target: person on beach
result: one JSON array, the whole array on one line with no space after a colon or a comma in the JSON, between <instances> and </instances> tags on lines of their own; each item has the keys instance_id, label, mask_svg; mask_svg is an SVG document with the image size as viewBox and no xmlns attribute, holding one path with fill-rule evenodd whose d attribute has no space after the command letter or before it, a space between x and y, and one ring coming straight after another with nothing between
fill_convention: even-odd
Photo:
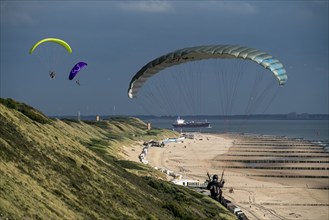
<instances>
[{"instance_id":1,"label":"person on beach","mask_svg":"<svg viewBox=\"0 0 329 220\"><path fill-rule=\"evenodd\" d=\"M207 186L207 189L210 190L211 198L212 198L220 202L221 202L222 198L222 189L221 189L225 183L224 180L218 181L218 175L214 174L213 177L212 181L209 182Z\"/></svg>"}]
</instances>

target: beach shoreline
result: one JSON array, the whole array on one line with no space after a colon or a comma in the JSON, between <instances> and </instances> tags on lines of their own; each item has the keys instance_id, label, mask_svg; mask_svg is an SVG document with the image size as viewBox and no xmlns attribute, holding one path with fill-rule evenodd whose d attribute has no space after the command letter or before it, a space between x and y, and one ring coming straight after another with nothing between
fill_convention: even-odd
<instances>
[{"instance_id":1,"label":"beach shoreline","mask_svg":"<svg viewBox=\"0 0 329 220\"><path fill-rule=\"evenodd\" d=\"M164 148L150 147L147 154L147 160L150 166L172 171L181 175L185 179L198 180L201 184L207 180L207 173L220 175L225 170L224 176L225 182L223 193L224 197L232 201L251 219L327 219L329 215L329 193L328 164L328 153L323 151L320 147L309 142L280 137L253 135L223 134L195 133L194 139L185 139L183 143L167 143ZM136 144L134 151L126 147L127 159L139 162L138 155L143 147ZM168 181L172 179L171 175L167 177ZM229 189L233 189L233 193L229 193Z\"/></svg>"}]
</instances>

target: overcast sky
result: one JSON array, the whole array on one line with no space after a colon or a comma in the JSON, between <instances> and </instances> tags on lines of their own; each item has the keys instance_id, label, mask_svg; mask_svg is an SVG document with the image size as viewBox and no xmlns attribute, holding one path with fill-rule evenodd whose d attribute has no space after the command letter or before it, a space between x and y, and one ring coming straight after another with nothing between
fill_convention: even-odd
<instances>
[{"instance_id":1,"label":"overcast sky","mask_svg":"<svg viewBox=\"0 0 329 220\"><path fill-rule=\"evenodd\" d=\"M83 115L97 114L106 115L113 114L114 108L116 114L132 115L140 113L128 98L127 91L130 80L137 71L150 60L174 50L193 46L215 44L234 44L256 48L271 54L285 65L288 77L288 82L268 113L308 112L328 114L328 86L329 82L328 63L328 1L121 1L5 1L1 0L1 80L0 98L11 98L31 105L48 115L75 115L79 110ZM41 64L38 47L32 56L28 53L32 45L45 37L54 37L62 39L69 43L73 50L71 55L64 53L60 55L60 61L56 68L56 80L50 80L47 69ZM71 68L77 61L84 61L89 64L80 75L81 86L77 86L74 81L69 81L67 77Z\"/></svg>"}]
</instances>

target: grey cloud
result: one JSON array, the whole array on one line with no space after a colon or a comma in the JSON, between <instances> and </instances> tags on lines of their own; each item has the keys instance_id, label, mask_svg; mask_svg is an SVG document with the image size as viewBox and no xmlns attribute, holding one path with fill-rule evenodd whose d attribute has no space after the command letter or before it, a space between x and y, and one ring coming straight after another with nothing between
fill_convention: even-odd
<instances>
[{"instance_id":1,"label":"grey cloud","mask_svg":"<svg viewBox=\"0 0 329 220\"><path fill-rule=\"evenodd\" d=\"M241 15L246 14L254 14L258 13L258 10L256 6L251 3L247 2L235 1L197 1L195 2L190 2L189 7L193 7L195 11L202 10L200 11L206 10L212 13L219 13L235 15L237 14ZM182 5L186 5L184 2Z\"/></svg>"},{"instance_id":2,"label":"grey cloud","mask_svg":"<svg viewBox=\"0 0 329 220\"><path fill-rule=\"evenodd\" d=\"M15 26L22 25L36 25L39 23L37 18L34 17L35 12L40 10L42 9L41 5L37 2L4 2L0 1L1 7L1 25L11 25Z\"/></svg>"},{"instance_id":3,"label":"grey cloud","mask_svg":"<svg viewBox=\"0 0 329 220\"><path fill-rule=\"evenodd\" d=\"M162 1L135 1L131 2L121 2L117 4L117 7L120 9L129 11L146 12L164 12L172 10L172 6L170 2Z\"/></svg>"}]
</instances>

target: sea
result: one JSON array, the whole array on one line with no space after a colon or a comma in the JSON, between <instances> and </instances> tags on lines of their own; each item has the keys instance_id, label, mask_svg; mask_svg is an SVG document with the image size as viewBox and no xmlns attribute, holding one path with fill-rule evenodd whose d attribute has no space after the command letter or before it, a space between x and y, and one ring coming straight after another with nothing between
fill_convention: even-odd
<instances>
[{"instance_id":1,"label":"sea","mask_svg":"<svg viewBox=\"0 0 329 220\"><path fill-rule=\"evenodd\" d=\"M307 140L324 147L329 153L329 119L315 120L309 120L311 119L303 120L302 119L296 120L263 120L258 119L254 120L242 119L227 120L220 118L212 117L211 119L201 118L211 123L210 128L206 128L184 129L183 132L193 132L216 133L241 133L245 134L268 135L284 137L294 139L300 139ZM172 124L177 119L174 117L150 117L136 116L145 122L145 123L150 122L153 128L173 129ZM81 120L95 120L96 116L81 116ZM106 119L112 117L118 117L116 116L101 116L100 119ZM58 118L76 118L76 116L63 116ZM180 131L178 128L176 131Z\"/></svg>"},{"instance_id":2,"label":"sea","mask_svg":"<svg viewBox=\"0 0 329 220\"><path fill-rule=\"evenodd\" d=\"M293 139L304 139L325 147L325 150L329 152L329 120L246 120L233 120L215 119L211 118L213 119L207 121L211 123L210 128L206 128L186 129L181 131L185 132L196 131L196 132L217 133L241 133L245 134L268 135L276 136L285 137ZM173 129L172 124L175 121L171 118L149 118L145 119L141 118L144 122L150 122L153 127L168 129ZM180 131L179 128L175 130Z\"/></svg>"}]
</instances>

